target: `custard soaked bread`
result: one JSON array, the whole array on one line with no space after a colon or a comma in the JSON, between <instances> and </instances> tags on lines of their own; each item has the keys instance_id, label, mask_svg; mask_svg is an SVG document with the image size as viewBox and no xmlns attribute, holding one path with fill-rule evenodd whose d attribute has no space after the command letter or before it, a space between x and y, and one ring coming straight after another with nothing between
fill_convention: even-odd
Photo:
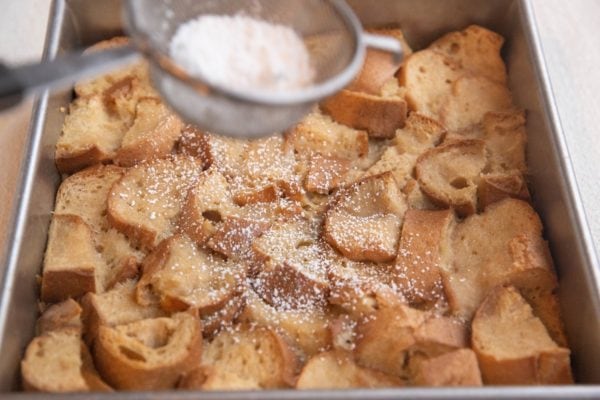
<instances>
[{"instance_id":1,"label":"custard soaked bread","mask_svg":"<svg viewBox=\"0 0 600 400\"><path fill-rule=\"evenodd\" d=\"M162 104L149 83L147 66L142 63L75 86L76 94L56 149L56 163L67 174L57 195L41 278L42 315L38 334L25 353L21 371L25 389L54 392L100 390L218 390L392 388L411 386L473 386L503 384L558 384L571 382L570 353L557 296L558 282L539 216L529 202L526 155L526 113L514 105L500 51L504 38L482 27L472 26L443 36L426 48L410 52L401 64L380 52L369 50L361 73L345 90L325 101L286 132L257 140L231 139L184 124ZM392 27L378 32L403 40L402 32ZM99 44L99 48L124 43L122 38Z\"/></svg>"}]
</instances>

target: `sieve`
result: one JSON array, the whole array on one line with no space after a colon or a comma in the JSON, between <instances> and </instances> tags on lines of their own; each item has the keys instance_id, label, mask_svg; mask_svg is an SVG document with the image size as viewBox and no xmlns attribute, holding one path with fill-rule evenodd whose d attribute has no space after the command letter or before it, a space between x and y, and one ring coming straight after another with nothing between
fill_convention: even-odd
<instances>
[{"instance_id":1,"label":"sieve","mask_svg":"<svg viewBox=\"0 0 600 400\"><path fill-rule=\"evenodd\" d=\"M124 26L132 41L132 45L88 54L69 55L63 58L41 64L11 69L4 67L0 79L0 106L12 105L27 91L59 85L113 68L131 60L140 51L149 62L151 78L155 87L166 102L186 120L210 132L239 137L257 137L284 131L310 112L319 101L336 93L350 83L361 70L367 46L388 52L399 60L402 56L401 42L389 37L365 33L358 19L344 0L165 0L159 1L137 0L124 0ZM303 39L309 52L315 75L313 84L299 89L282 91L241 89L212 82L207 77L189 74L169 56L169 44L178 27L186 22L204 14L221 15L243 15L290 27ZM218 41L218 37L205 39Z\"/></svg>"}]
</instances>

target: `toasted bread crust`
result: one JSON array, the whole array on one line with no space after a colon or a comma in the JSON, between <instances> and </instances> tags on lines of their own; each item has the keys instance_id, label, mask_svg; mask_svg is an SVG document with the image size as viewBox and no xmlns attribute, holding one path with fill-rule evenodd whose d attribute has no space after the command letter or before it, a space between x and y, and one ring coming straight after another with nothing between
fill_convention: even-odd
<instances>
[{"instance_id":1,"label":"toasted bread crust","mask_svg":"<svg viewBox=\"0 0 600 400\"><path fill-rule=\"evenodd\" d=\"M188 313L178 313L169 318L160 318L145 320L111 328L104 326L100 327L95 347L95 357L99 370L104 378L113 386L118 389L125 389L152 390L174 388L182 375L198 366L202 350L202 338L201 327L198 317Z\"/></svg>"},{"instance_id":2,"label":"toasted bread crust","mask_svg":"<svg viewBox=\"0 0 600 400\"><path fill-rule=\"evenodd\" d=\"M390 138L394 137L396 130L403 127L405 122L407 112L407 108L405 100L401 98L386 98L364 93L342 90L334 96L321 103L322 109L340 123L359 130L366 130L371 138Z\"/></svg>"}]
</instances>

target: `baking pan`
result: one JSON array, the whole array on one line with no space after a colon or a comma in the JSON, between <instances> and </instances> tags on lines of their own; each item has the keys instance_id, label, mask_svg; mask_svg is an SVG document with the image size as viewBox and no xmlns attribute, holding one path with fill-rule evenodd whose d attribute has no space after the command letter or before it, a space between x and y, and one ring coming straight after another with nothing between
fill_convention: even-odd
<instances>
[{"instance_id":1,"label":"baking pan","mask_svg":"<svg viewBox=\"0 0 600 400\"><path fill-rule=\"evenodd\" d=\"M123 398L198 399L283 398L287 399L356 398L386 399L391 398L591 398L600 396L600 290L599 265L581 204L564 138L557 115L539 41L532 7L528 0L491 1L487 0L356 0L349 1L365 25L376 27L394 25L402 27L410 43L418 50L443 33L477 23L501 33L507 40L503 53L509 72L509 83L517 104L528 111L528 160L534 204L542 219L560 280L560 300L572 354L572 363L577 384L572 386L457 388L430 389L424 388L336 391L286 391L223 393L186 392L43 395L16 393L20 388L19 363L26 346L33 336L38 310L38 285L49 223L60 178L53 161L54 145L60 132L66 107L72 98L72 90L43 95L37 100L27 142L27 152L23 162L10 239L6 245L6 258L0 265L0 390L1 398L32 398L41 396L80 399ZM121 32L120 2L116 0L55 0L52 6L44 57L48 59Z\"/></svg>"}]
</instances>

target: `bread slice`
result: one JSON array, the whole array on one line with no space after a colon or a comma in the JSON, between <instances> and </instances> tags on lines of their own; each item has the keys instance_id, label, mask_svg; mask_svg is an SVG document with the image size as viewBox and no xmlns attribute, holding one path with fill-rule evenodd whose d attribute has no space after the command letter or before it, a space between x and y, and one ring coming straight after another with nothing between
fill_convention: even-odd
<instances>
[{"instance_id":1,"label":"bread slice","mask_svg":"<svg viewBox=\"0 0 600 400\"><path fill-rule=\"evenodd\" d=\"M230 217L234 217L240 214L240 207L233 200L233 196L230 183L224 175L215 168L212 168L199 175L198 180L188 194L181 212L178 223L181 231L186 234L193 240L199 244L206 243L211 236L215 233L220 223Z\"/></svg>"},{"instance_id":2,"label":"bread slice","mask_svg":"<svg viewBox=\"0 0 600 400\"><path fill-rule=\"evenodd\" d=\"M52 305L45 310L37 321L36 330L39 335L62 329L73 329L81 331L82 327L81 319L82 309L76 301L72 299L68 299L62 302Z\"/></svg>"},{"instance_id":3,"label":"bread slice","mask_svg":"<svg viewBox=\"0 0 600 400\"><path fill-rule=\"evenodd\" d=\"M309 162L304 184L305 189L310 192L322 194L327 194L333 189L337 188L342 184L350 166L350 162L348 160L332 156L324 156L318 153L311 156Z\"/></svg>"},{"instance_id":4,"label":"bread slice","mask_svg":"<svg viewBox=\"0 0 600 400\"><path fill-rule=\"evenodd\" d=\"M514 198L526 201L530 201L530 194L525 180L521 174L517 172L511 173L499 173L481 174L479 182L477 192L479 208L484 209L489 205L507 198Z\"/></svg>"},{"instance_id":5,"label":"bread slice","mask_svg":"<svg viewBox=\"0 0 600 400\"><path fill-rule=\"evenodd\" d=\"M135 390L153 390L174 388L182 375L198 366L202 351L202 332L199 318L189 313L178 313L168 318L161 318L147 319L113 327L100 326L95 344L95 357L98 369L103 377L113 386L118 389Z\"/></svg>"},{"instance_id":6,"label":"bread slice","mask_svg":"<svg viewBox=\"0 0 600 400\"><path fill-rule=\"evenodd\" d=\"M273 136L252 141L247 145L243 154L241 166L233 182L233 197L236 203L243 206L252 203L273 201L282 196L293 199L297 199L301 190L300 179L295 173L296 161L293 148L279 135Z\"/></svg>"},{"instance_id":7,"label":"bread slice","mask_svg":"<svg viewBox=\"0 0 600 400\"><path fill-rule=\"evenodd\" d=\"M500 51L504 42L504 38L499 34L477 25L471 25L461 31L451 32L434 41L428 48L441 52L457 64L463 69L475 75L480 75L505 85L507 81L507 75L505 66L501 56Z\"/></svg>"},{"instance_id":8,"label":"bread slice","mask_svg":"<svg viewBox=\"0 0 600 400\"><path fill-rule=\"evenodd\" d=\"M354 353L358 364L365 367L374 369L393 376L405 376L404 365L408 356L408 352L415 344L414 331L426 321L426 314L396 300L390 304L379 304L375 313L359 322L356 329L357 333L356 347Z\"/></svg>"},{"instance_id":9,"label":"bread slice","mask_svg":"<svg viewBox=\"0 0 600 400\"><path fill-rule=\"evenodd\" d=\"M397 377L392 376L373 370L358 366L352 359L351 355L340 351L330 351L313 356L303 368L296 383L296 389L338 389L361 388L376 388L397 387L404 386L403 381Z\"/></svg>"},{"instance_id":10,"label":"bread slice","mask_svg":"<svg viewBox=\"0 0 600 400\"><path fill-rule=\"evenodd\" d=\"M406 99L410 110L415 111L438 120L445 100L452 91L452 86L464 73L460 65L455 62L443 53L430 49L426 49L414 53L407 58L401 69L399 77L400 84L406 88Z\"/></svg>"},{"instance_id":11,"label":"bread slice","mask_svg":"<svg viewBox=\"0 0 600 400\"><path fill-rule=\"evenodd\" d=\"M170 154L176 142L180 137L183 124L178 117L156 98L142 98L136 103L135 116L132 124L124 134L118 149L112 158L116 164L128 167L144 161L150 161L156 158L163 158Z\"/></svg>"},{"instance_id":12,"label":"bread slice","mask_svg":"<svg viewBox=\"0 0 600 400\"><path fill-rule=\"evenodd\" d=\"M85 325L84 338L87 344L92 346L98 334L100 326L113 327L151 318L163 317L167 315L162 309L156 306L143 306L138 304L135 300L135 294L136 280L129 280L118 284L111 290L101 294L89 293L83 297L81 303L83 311L82 316Z\"/></svg>"},{"instance_id":13,"label":"bread slice","mask_svg":"<svg viewBox=\"0 0 600 400\"><path fill-rule=\"evenodd\" d=\"M550 337L542 322L534 316L530 306L514 287L498 287L490 292L477 311L472 326L473 334L472 338L473 348L477 354L484 384L572 384L572 378L569 359L570 351L566 348L559 347Z\"/></svg>"},{"instance_id":14,"label":"bread slice","mask_svg":"<svg viewBox=\"0 0 600 400\"><path fill-rule=\"evenodd\" d=\"M52 220L49 231L49 237L44 260L41 289L41 299L46 302L60 302L70 297L77 298L88 292L95 292L101 290L99 279L99 272L102 267L102 261L100 255L96 250L92 232L88 225L80 217L73 215L55 215Z\"/></svg>"},{"instance_id":15,"label":"bread slice","mask_svg":"<svg viewBox=\"0 0 600 400\"><path fill-rule=\"evenodd\" d=\"M394 280L406 298L412 303L434 303L444 298L443 283L439 265L442 259L442 253L447 252L449 245L448 240L450 227L454 221L454 213L447 209L442 211L414 210L408 210L405 215L398 253L393 271Z\"/></svg>"},{"instance_id":16,"label":"bread slice","mask_svg":"<svg viewBox=\"0 0 600 400\"><path fill-rule=\"evenodd\" d=\"M435 204L431 200L421 189L418 183L414 178L409 178L406 183L402 190L407 200L408 209L421 210L429 210L433 211L441 208Z\"/></svg>"},{"instance_id":17,"label":"bread slice","mask_svg":"<svg viewBox=\"0 0 600 400\"><path fill-rule=\"evenodd\" d=\"M507 199L490 205L481 215L474 215L457 224L451 235L451 259L442 263L442 271L445 289L452 311L466 320L470 320L473 314L488 292L497 285L512 284L527 293L534 295L553 292L557 284L546 242L542 239L542 225L538 216L528 203L514 199Z\"/></svg>"},{"instance_id":18,"label":"bread slice","mask_svg":"<svg viewBox=\"0 0 600 400\"><path fill-rule=\"evenodd\" d=\"M219 376L225 373L231 378L229 381L235 382L241 380L251 388L271 389L288 387L292 386L297 368L297 360L292 350L282 337L272 329L264 326L254 326L242 324L221 332L205 347L202 357L202 365L209 371L207 381L203 383L202 390L224 390L229 388L228 380L218 379L211 379L211 375Z\"/></svg>"},{"instance_id":19,"label":"bread slice","mask_svg":"<svg viewBox=\"0 0 600 400\"><path fill-rule=\"evenodd\" d=\"M368 135L366 131L356 130L337 123L328 116L317 112L313 112L308 115L285 136L286 141L294 150L298 155L317 153L325 156L351 160L362 158L368 154L369 148Z\"/></svg>"},{"instance_id":20,"label":"bread slice","mask_svg":"<svg viewBox=\"0 0 600 400\"><path fill-rule=\"evenodd\" d=\"M392 146L387 147L379 159L364 173L363 177L377 175L388 171L392 173L399 187L404 187L411 178L418 156L427 150L437 145L445 134L445 129L438 123L434 120L414 112L409 115L403 128L396 131Z\"/></svg>"},{"instance_id":21,"label":"bread slice","mask_svg":"<svg viewBox=\"0 0 600 400\"><path fill-rule=\"evenodd\" d=\"M242 313L246 304L245 292L237 296L233 297L223 305L223 307L215 311L208 313L204 313L200 315L203 328L203 334L204 338L208 338L209 340L215 337L221 330L230 328Z\"/></svg>"},{"instance_id":22,"label":"bread slice","mask_svg":"<svg viewBox=\"0 0 600 400\"><path fill-rule=\"evenodd\" d=\"M401 293L397 293L393 280L393 276L390 272L394 266L389 263L355 262L341 257L332 263L328 270L328 278L330 282L330 291L329 302L341 308L349 315L358 320L375 312L378 306L378 300L383 295L393 295L403 298Z\"/></svg>"},{"instance_id":23,"label":"bread slice","mask_svg":"<svg viewBox=\"0 0 600 400\"><path fill-rule=\"evenodd\" d=\"M415 170L420 187L433 201L441 206L452 207L461 215L471 215L477 210L477 185L480 173L484 170L486 163L485 145L483 141L473 139L453 142L428 150L418 158Z\"/></svg>"},{"instance_id":24,"label":"bread slice","mask_svg":"<svg viewBox=\"0 0 600 400\"><path fill-rule=\"evenodd\" d=\"M102 95L91 96L78 98L70 104L68 114L65 119L62 131L56 145L55 159L57 167L61 173L71 173L92 165L110 161L120 146L122 138L128 128L128 123L118 116L110 113L106 110Z\"/></svg>"},{"instance_id":25,"label":"bread slice","mask_svg":"<svg viewBox=\"0 0 600 400\"><path fill-rule=\"evenodd\" d=\"M337 122L351 127L358 130L366 130L371 138L390 138L394 137L396 130L403 127L405 122L407 111L406 101L402 98L398 97L381 97L376 95L348 90L342 90L334 96L327 99L321 103L322 110L331 116Z\"/></svg>"},{"instance_id":26,"label":"bread slice","mask_svg":"<svg viewBox=\"0 0 600 400\"><path fill-rule=\"evenodd\" d=\"M141 62L95 79L77 84L74 90L79 97L72 103L56 148L56 161L59 171L69 173L102 162L115 161L122 165L128 166L138 162L168 155L179 135L182 123L161 104L158 95L151 86L147 63ZM90 51L126 44L128 40L121 38L110 41L102 42Z\"/></svg>"},{"instance_id":27,"label":"bread slice","mask_svg":"<svg viewBox=\"0 0 600 400\"><path fill-rule=\"evenodd\" d=\"M184 311L190 308L198 309L200 313L205 314L212 313L224 307L225 303L241 293L245 276L245 268L224 260L198 247L187 237L180 235L174 235L159 245L145 260L143 266L143 274L136 287L136 299L139 305L148 306L159 303L162 309L169 311Z\"/></svg>"},{"instance_id":28,"label":"bread slice","mask_svg":"<svg viewBox=\"0 0 600 400\"><path fill-rule=\"evenodd\" d=\"M441 118L440 121L451 131L457 131L481 122L488 112L496 112L509 111L513 108L512 97L508 88L504 85L480 76L464 76L454 81L450 95L446 97L446 100L440 109L439 114Z\"/></svg>"},{"instance_id":29,"label":"bread slice","mask_svg":"<svg viewBox=\"0 0 600 400\"><path fill-rule=\"evenodd\" d=\"M55 205L55 214L69 214L78 216L84 220L93 232L93 236L96 247L102 258L102 268L98 271L100 287L104 290L109 289L119 281L131 278L137 275L139 265L144 255L142 251L136 250L125 236L110 226L107 217L107 197L112 185L120 179L125 173L125 169L110 165L98 165L75 173L62 182L57 193Z\"/></svg>"},{"instance_id":30,"label":"bread slice","mask_svg":"<svg viewBox=\"0 0 600 400\"><path fill-rule=\"evenodd\" d=\"M325 350L331 345L331 336L329 325L332 318L326 308L322 307L295 309L279 309L267 304L254 290L248 289L245 294L247 304L239 318L241 322L271 327L284 336L298 351L298 355L302 358L309 357Z\"/></svg>"},{"instance_id":31,"label":"bread slice","mask_svg":"<svg viewBox=\"0 0 600 400\"><path fill-rule=\"evenodd\" d=\"M203 367L201 366L186 374L179 383L178 388L189 390L218 390L227 391L258 390L262 389L254 379L250 378L245 378L238 376L235 372L231 372L224 369L214 369L210 367Z\"/></svg>"},{"instance_id":32,"label":"bread slice","mask_svg":"<svg viewBox=\"0 0 600 400\"><path fill-rule=\"evenodd\" d=\"M252 284L256 291L270 304L279 309L311 308L315 305L326 304L329 291L329 283L327 279L327 271L329 260L325 251L319 240L317 226L309 221L298 219L273 227L254 241L253 248L257 255L262 261L259 274Z\"/></svg>"},{"instance_id":33,"label":"bread slice","mask_svg":"<svg viewBox=\"0 0 600 400\"><path fill-rule=\"evenodd\" d=\"M86 346L81 340L79 329L68 328L50 331L33 339L28 346L21 364L21 373L24 390L29 391L52 392L58 393L71 392L106 391L113 391L110 387L105 384L97 374Z\"/></svg>"},{"instance_id":34,"label":"bread slice","mask_svg":"<svg viewBox=\"0 0 600 400\"><path fill-rule=\"evenodd\" d=\"M363 66L359 74L347 88L348 90L376 95L380 95L382 87L389 79L393 78L400 67L402 61L396 61L389 53L369 48L367 52ZM389 28L391 29L371 29L367 32L391 37L401 42L405 59L413 52L404 37L403 32L399 29Z\"/></svg>"},{"instance_id":35,"label":"bread slice","mask_svg":"<svg viewBox=\"0 0 600 400\"><path fill-rule=\"evenodd\" d=\"M486 143L486 147L488 151L488 167L487 172L496 173L514 173L515 171L521 174L525 174L527 170L525 152L527 140L527 134L525 128L526 120L524 111L515 111L513 112L491 112L484 115L482 125L484 133L483 138Z\"/></svg>"},{"instance_id":36,"label":"bread slice","mask_svg":"<svg viewBox=\"0 0 600 400\"><path fill-rule=\"evenodd\" d=\"M427 359L421 362L418 367L416 374L412 381L415 385L422 386L482 386L481 374L479 368L476 355L471 349L460 349L455 351L443 354L439 356Z\"/></svg>"},{"instance_id":37,"label":"bread slice","mask_svg":"<svg viewBox=\"0 0 600 400\"><path fill-rule=\"evenodd\" d=\"M182 131L178 149L181 154L193 156L200 159L204 169L212 168L224 175L229 177L238 175L241 166L242 158L249 141L209 133L203 131L192 125L185 125Z\"/></svg>"},{"instance_id":38,"label":"bread slice","mask_svg":"<svg viewBox=\"0 0 600 400\"><path fill-rule=\"evenodd\" d=\"M201 172L201 166L198 160L185 156L177 156L170 159L158 160L138 165L128 170L126 174L117 182L113 186L108 196L108 219L113 226L132 240L150 249L154 248L164 239L175 233L177 221L184 201L188 192L197 182Z\"/></svg>"},{"instance_id":39,"label":"bread slice","mask_svg":"<svg viewBox=\"0 0 600 400\"><path fill-rule=\"evenodd\" d=\"M354 352L357 361L360 365L375 369L394 376L408 376L407 363L412 355L419 354L429 358L468 346L468 338L467 327L456 318L441 316L410 307L399 298L388 292L379 294L373 313L359 320L356 327L356 345Z\"/></svg>"},{"instance_id":40,"label":"bread slice","mask_svg":"<svg viewBox=\"0 0 600 400\"><path fill-rule=\"evenodd\" d=\"M396 257L398 243L402 221L406 207L405 199L397 186L392 174L388 172L383 174L365 178L350 186L337 191L333 200L325 215L323 234L324 239L346 257L352 260L381 262L390 261Z\"/></svg>"},{"instance_id":41,"label":"bread slice","mask_svg":"<svg viewBox=\"0 0 600 400\"><path fill-rule=\"evenodd\" d=\"M397 131L394 141L395 146L402 154L407 153L417 156L430 148L438 145L446 134L446 129L436 120L413 111L408 117L404 128Z\"/></svg>"}]
</instances>

